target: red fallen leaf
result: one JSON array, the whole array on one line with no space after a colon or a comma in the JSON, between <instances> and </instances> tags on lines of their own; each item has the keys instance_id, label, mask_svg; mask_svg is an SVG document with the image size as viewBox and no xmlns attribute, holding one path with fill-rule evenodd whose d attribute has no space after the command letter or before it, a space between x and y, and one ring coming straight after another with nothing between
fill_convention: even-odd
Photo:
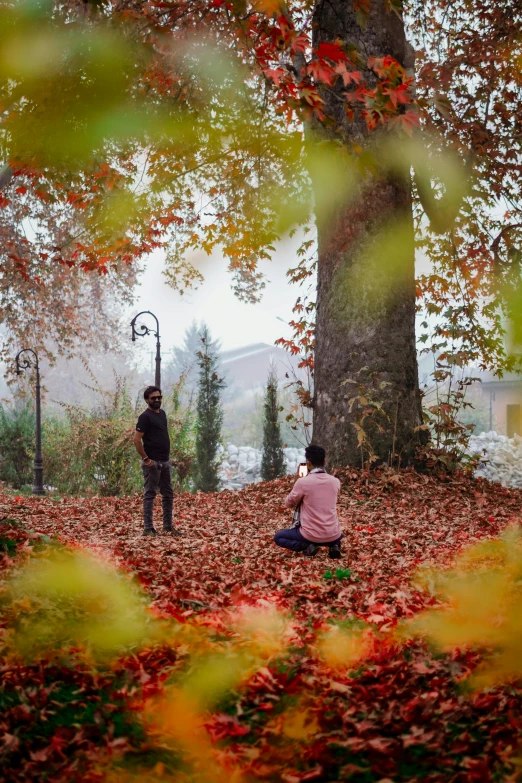
<instances>
[{"instance_id":1,"label":"red fallen leaf","mask_svg":"<svg viewBox=\"0 0 522 783\"><path fill-rule=\"evenodd\" d=\"M426 674L431 673L432 669L426 666L426 664L422 661L417 662L413 663L412 667L417 673L422 674Z\"/></svg>"},{"instance_id":2,"label":"red fallen leaf","mask_svg":"<svg viewBox=\"0 0 522 783\"><path fill-rule=\"evenodd\" d=\"M128 739L124 737L120 737L112 740L108 743L110 748L114 750L123 750L128 748L129 744Z\"/></svg>"},{"instance_id":3,"label":"red fallen leaf","mask_svg":"<svg viewBox=\"0 0 522 783\"><path fill-rule=\"evenodd\" d=\"M405 748L418 744L426 744L432 740L435 735L435 732L427 732L423 729L413 725L410 734L401 736L402 743Z\"/></svg>"},{"instance_id":4,"label":"red fallen leaf","mask_svg":"<svg viewBox=\"0 0 522 783\"><path fill-rule=\"evenodd\" d=\"M348 747L354 753L358 753L366 749L367 745L366 740L362 737L351 737L346 740L335 743L343 747Z\"/></svg>"},{"instance_id":5,"label":"red fallen leaf","mask_svg":"<svg viewBox=\"0 0 522 783\"><path fill-rule=\"evenodd\" d=\"M357 765L351 763L343 766L341 772L343 776L343 779L350 779L350 777L357 773L364 772L363 768ZM387 779L384 781L379 781L379 783L389 783L393 783L393 781L388 781Z\"/></svg>"},{"instance_id":6,"label":"red fallen leaf","mask_svg":"<svg viewBox=\"0 0 522 783\"><path fill-rule=\"evenodd\" d=\"M52 752L52 750L49 746L38 751L30 752L30 757L32 761L39 762L43 762L47 761Z\"/></svg>"},{"instance_id":7,"label":"red fallen leaf","mask_svg":"<svg viewBox=\"0 0 522 783\"><path fill-rule=\"evenodd\" d=\"M366 620L370 623L378 624L382 622L385 618L383 615L377 614L372 614L368 616L367 616Z\"/></svg>"},{"instance_id":8,"label":"red fallen leaf","mask_svg":"<svg viewBox=\"0 0 522 783\"><path fill-rule=\"evenodd\" d=\"M206 728L210 735L213 742L229 737L237 737L247 735L250 731L249 725L241 725L236 717L220 713L220 714L212 716L211 720L205 723Z\"/></svg>"},{"instance_id":9,"label":"red fallen leaf","mask_svg":"<svg viewBox=\"0 0 522 783\"><path fill-rule=\"evenodd\" d=\"M313 780L321 775L324 769L319 765L318 765L311 770L304 773L296 772L287 772L282 774L281 777L286 783L301 783L301 781Z\"/></svg>"},{"instance_id":10,"label":"red fallen leaf","mask_svg":"<svg viewBox=\"0 0 522 783\"><path fill-rule=\"evenodd\" d=\"M347 694L351 692L351 688L349 686L339 682L334 681L330 681L329 684L329 688L334 691Z\"/></svg>"},{"instance_id":11,"label":"red fallen leaf","mask_svg":"<svg viewBox=\"0 0 522 783\"><path fill-rule=\"evenodd\" d=\"M366 742L370 747L379 752L384 754L388 754L390 750L394 743L394 741L392 740L380 737L377 737L370 739Z\"/></svg>"},{"instance_id":12,"label":"red fallen leaf","mask_svg":"<svg viewBox=\"0 0 522 783\"><path fill-rule=\"evenodd\" d=\"M3 751L7 753L8 752L15 752L18 748L20 744L19 738L12 734L6 733L0 738L2 742Z\"/></svg>"}]
</instances>

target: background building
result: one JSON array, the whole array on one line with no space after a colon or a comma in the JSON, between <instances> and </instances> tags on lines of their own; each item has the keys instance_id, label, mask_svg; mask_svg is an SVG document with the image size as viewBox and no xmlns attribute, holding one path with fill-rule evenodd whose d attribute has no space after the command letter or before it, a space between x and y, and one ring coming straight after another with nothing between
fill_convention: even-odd
<instances>
[{"instance_id":1,"label":"background building","mask_svg":"<svg viewBox=\"0 0 522 783\"><path fill-rule=\"evenodd\" d=\"M512 438L515 434L522 435L522 376L512 373L505 374L500 380L491 373L481 373L481 383L476 385L481 389L483 401L489 406L490 416L490 424L489 429Z\"/></svg>"}]
</instances>

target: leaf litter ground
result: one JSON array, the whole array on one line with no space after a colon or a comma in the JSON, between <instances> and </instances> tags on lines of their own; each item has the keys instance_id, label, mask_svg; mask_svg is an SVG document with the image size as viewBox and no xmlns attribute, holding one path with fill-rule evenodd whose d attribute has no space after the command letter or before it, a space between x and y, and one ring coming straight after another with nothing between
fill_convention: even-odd
<instances>
[{"instance_id":1,"label":"leaf litter ground","mask_svg":"<svg viewBox=\"0 0 522 783\"><path fill-rule=\"evenodd\" d=\"M379 639L400 620L438 602L435 596L412 587L412 574L425 563L447 564L466 545L498 534L520 518L522 493L462 476L439 479L406 472L399 476L347 470L339 474L342 482L339 510L345 538L343 560L330 562L323 550L314 560L280 550L272 542L273 533L291 521L282 503L293 482L288 478L215 495L182 495L175 500L175 523L184 536L144 538L141 532L141 497L36 499L5 494L0 497L0 566L4 577L51 536L74 548L84 548L139 578L157 614L226 635L226 613L243 606L275 607L292 621L292 635L287 647L211 708L206 717L206 729L220 764L234 781L355 781L515 781L522 736L522 697L515 684L470 695L460 684L481 660L471 649L442 654L420 641L374 645L365 661L346 667L327 666L317 655L318 633L333 625L352 629L369 622ZM125 656L101 671L86 662L21 664L0 658L0 782L45 780L56 781L103 779L110 759L152 780L164 778L193 779L181 756L148 736L139 712L147 699L160 691L165 680L183 667L187 653L182 645L157 645ZM0 629L6 637L10 618L3 616ZM161 528L159 503L155 526Z\"/></svg>"}]
</instances>

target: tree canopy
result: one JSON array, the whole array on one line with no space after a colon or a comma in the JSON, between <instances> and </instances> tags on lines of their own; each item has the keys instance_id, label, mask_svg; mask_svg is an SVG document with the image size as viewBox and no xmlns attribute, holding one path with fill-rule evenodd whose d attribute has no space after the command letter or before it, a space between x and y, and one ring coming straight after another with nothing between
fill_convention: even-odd
<instances>
[{"instance_id":1,"label":"tree canopy","mask_svg":"<svg viewBox=\"0 0 522 783\"><path fill-rule=\"evenodd\" d=\"M181 290L200 278L188 251L220 247L228 261L238 295L255 300L263 284L263 261L270 258L274 242L287 230L301 225L305 233L297 276L304 276L314 260L312 178L316 209L327 212L377 165L392 169L403 162L415 171L414 202L418 242L430 259L430 269L418 282L419 305L427 310L425 339L435 345L441 369L472 362L496 369L515 366L515 356L505 354L499 303L511 315L518 309L521 218L520 26L522 11L519 3L460 0L449 4L442 0L385 0L387 14L403 15L412 56L405 68L389 56L368 59L352 39L312 45L314 3L309 0L173 0L169 2L41 2L1 3L1 126L5 167L0 175L3 245L2 273L13 297L28 288L55 320L44 289L58 272L70 281L76 269L114 275L158 247L166 249L169 281ZM374 132L375 149L358 144L356 138L342 148L346 166L339 167L339 143L333 119L324 110L324 90L334 93L339 108L355 125ZM373 0L353 0L361 29L372 15ZM316 123L333 130L319 145L308 131ZM24 309L23 323L35 316Z\"/></svg>"}]
</instances>

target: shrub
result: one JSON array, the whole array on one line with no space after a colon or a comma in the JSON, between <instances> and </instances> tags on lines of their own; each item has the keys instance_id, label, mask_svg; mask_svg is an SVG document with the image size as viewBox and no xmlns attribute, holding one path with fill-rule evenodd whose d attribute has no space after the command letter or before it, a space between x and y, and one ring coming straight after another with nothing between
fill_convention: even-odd
<instances>
[{"instance_id":1,"label":"shrub","mask_svg":"<svg viewBox=\"0 0 522 783\"><path fill-rule=\"evenodd\" d=\"M31 403L16 404L4 407L0 405L0 480L4 481L19 490L23 485L32 483L32 461L34 456L35 440L35 414Z\"/></svg>"},{"instance_id":2,"label":"shrub","mask_svg":"<svg viewBox=\"0 0 522 783\"><path fill-rule=\"evenodd\" d=\"M46 420L44 424L44 457L47 482L61 491L73 494L97 492L102 495L114 495L129 494L139 489L141 485L140 462L136 455L132 442L136 418L124 379L116 377L115 388L109 392L98 389L101 403L90 410L64 404L65 416Z\"/></svg>"},{"instance_id":3,"label":"shrub","mask_svg":"<svg viewBox=\"0 0 522 783\"><path fill-rule=\"evenodd\" d=\"M182 400L186 380L186 376L183 374L174 386L165 406L169 425L170 443L170 452L173 469L173 478L175 482L175 489L180 492L190 489L192 484L191 477L194 462L195 450L194 432L195 426L195 416L192 403L192 398L190 397L187 406L183 407Z\"/></svg>"},{"instance_id":4,"label":"shrub","mask_svg":"<svg viewBox=\"0 0 522 783\"><path fill-rule=\"evenodd\" d=\"M278 387L277 376L272 366L269 372L265 395L263 423L263 448L261 470L261 477L266 481L284 476L286 472L279 420Z\"/></svg>"},{"instance_id":5,"label":"shrub","mask_svg":"<svg viewBox=\"0 0 522 783\"><path fill-rule=\"evenodd\" d=\"M217 376L217 357L213 347L209 331L206 326L201 333L202 350L198 353L199 381L197 408L196 441L195 488L208 492L217 491L219 486L217 449L220 442L223 417L220 398L220 394L225 385L222 379Z\"/></svg>"}]
</instances>

